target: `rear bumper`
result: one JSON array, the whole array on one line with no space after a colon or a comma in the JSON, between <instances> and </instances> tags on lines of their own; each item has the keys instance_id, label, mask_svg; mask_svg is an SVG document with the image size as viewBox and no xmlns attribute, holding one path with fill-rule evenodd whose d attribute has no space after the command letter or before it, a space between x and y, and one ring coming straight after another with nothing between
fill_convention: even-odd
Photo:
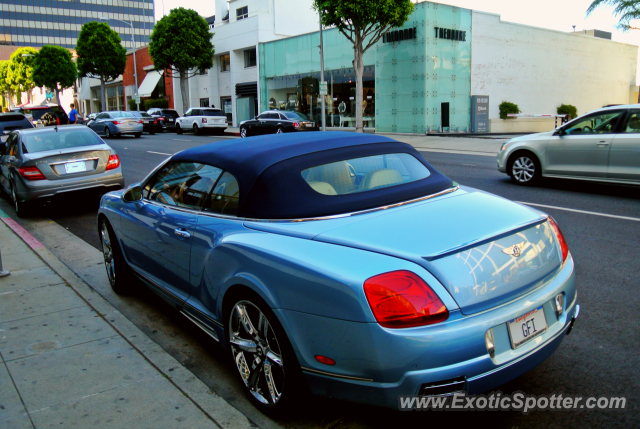
<instances>
[{"instance_id":1,"label":"rear bumper","mask_svg":"<svg viewBox=\"0 0 640 429\"><path fill-rule=\"evenodd\" d=\"M94 191L97 193L102 193L114 190L124 188L124 179L120 167L114 172L104 173L94 176L87 176L80 179L53 181L48 180L28 182L23 181L17 184L17 190L16 195L19 201L26 202L37 200L45 200L64 195L68 195L73 192L86 191Z\"/></svg>"},{"instance_id":2,"label":"rear bumper","mask_svg":"<svg viewBox=\"0 0 640 429\"><path fill-rule=\"evenodd\" d=\"M133 134L142 133L143 131L143 125L141 124L136 124L138 125L130 126L123 126L115 125L114 128L115 126L114 134L120 135Z\"/></svg>"}]
</instances>

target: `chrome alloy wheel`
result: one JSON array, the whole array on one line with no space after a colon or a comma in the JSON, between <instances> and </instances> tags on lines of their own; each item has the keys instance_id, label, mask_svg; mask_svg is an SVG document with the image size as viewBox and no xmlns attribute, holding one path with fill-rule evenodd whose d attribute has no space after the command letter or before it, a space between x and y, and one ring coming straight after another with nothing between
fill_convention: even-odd
<instances>
[{"instance_id":1,"label":"chrome alloy wheel","mask_svg":"<svg viewBox=\"0 0 640 429\"><path fill-rule=\"evenodd\" d=\"M246 387L255 399L266 406L275 406L282 396L285 376L281 349L272 326L263 312L254 304L249 301L244 300L236 303L231 311L229 323L229 340L232 356Z\"/></svg>"},{"instance_id":2,"label":"chrome alloy wheel","mask_svg":"<svg viewBox=\"0 0 640 429\"><path fill-rule=\"evenodd\" d=\"M112 285L115 284L115 262L112 245L109 234L107 223L103 221L101 225L100 232L101 239L104 259L106 269L109 280Z\"/></svg>"},{"instance_id":3,"label":"chrome alloy wheel","mask_svg":"<svg viewBox=\"0 0 640 429\"><path fill-rule=\"evenodd\" d=\"M21 206L19 202L18 201L17 196L15 190L15 186L11 186L12 199L14 203L14 207L16 214L20 215L20 210Z\"/></svg>"},{"instance_id":4,"label":"chrome alloy wheel","mask_svg":"<svg viewBox=\"0 0 640 429\"><path fill-rule=\"evenodd\" d=\"M277 134L281 134L285 132L284 131L283 128L278 127L276 132Z\"/></svg>"},{"instance_id":5,"label":"chrome alloy wheel","mask_svg":"<svg viewBox=\"0 0 640 429\"><path fill-rule=\"evenodd\" d=\"M521 183L525 183L529 182L534 178L536 171L536 167L534 161L528 156L520 156L513 162L512 169L512 174L516 181Z\"/></svg>"},{"instance_id":6,"label":"chrome alloy wheel","mask_svg":"<svg viewBox=\"0 0 640 429\"><path fill-rule=\"evenodd\" d=\"M246 138L247 136L247 131L245 127L242 127L240 130L240 134L241 138Z\"/></svg>"}]
</instances>

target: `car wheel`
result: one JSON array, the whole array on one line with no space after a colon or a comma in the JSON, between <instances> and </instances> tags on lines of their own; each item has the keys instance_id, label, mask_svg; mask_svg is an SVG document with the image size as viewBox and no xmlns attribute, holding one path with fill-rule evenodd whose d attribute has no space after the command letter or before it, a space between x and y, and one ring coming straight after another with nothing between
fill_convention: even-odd
<instances>
[{"instance_id":1,"label":"car wheel","mask_svg":"<svg viewBox=\"0 0 640 429\"><path fill-rule=\"evenodd\" d=\"M109 139L110 138L112 137L111 133L108 127L105 127L105 138Z\"/></svg>"},{"instance_id":2,"label":"car wheel","mask_svg":"<svg viewBox=\"0 0 640 429\"><path fill-rule=\"evenodd\" d=\"M301 388L302 374L293 350L278 320L268 306L256 295L250 292L237 294L225 313L227 317L226 338L232 360L247 394L256 407L265 412L277 412L290 408L292 403L305 391Z\"/></svg>"},{"instance_id":3,"label":"car wheel","mask_svg":"<svg viewBox=\"0 0 640 429\"><path fill-rule=\"evenodd\" d=\"M122 254L114 232L106 217L100 220L100 237L102 246L104 261L108 278L113 291L119 294L130 292L134 289L134 279L131 271Z\"/></svg>"},{"instance_id":4,"label":"car wheel","mask_svg":"<svg viewBox=\"0 0 640 429\"><path fill-rule=\"evenodd\" d=\"M29 204L25 202L19 202L16 193L15 189L15 185L11 185L11 195L14 205L14 209L16 213L17 216L21 218L26 217L29 213Z\"/></svg>"},{"instance_id":5,"label":"car wheel","mask_svg":"<svg viewBox=\"0 0 640 429\"><path fill-rule=\"evenodd\" d=\"M240 130L240 136L241 138L245 138L248 137L248 133L246 128L245 127L241 127Z\"/></svg>"},{"instance_id":6,"label":"car wheel","mask_svg":"<svg viewBox=\"0 0 640 429\"><path fill-rule=\"evenodd\" d=\"M176 124L176 128L175 126L176 132L178 134L182 134L182 129L180 125L178 124Z\"/></svg>"},{"instance_id":7,"label":"car wheel","mask_svg":"<svg viewBox=\"0 0 640 429\"><path fill-rule=\"evenodd\" d=\"M135 138L141 138L142 134L143 133L136 133L134 134Z\"/></svg>"},{"instance_id":8,"label":"car wheel","mask_svg":"<svg viewBox=\"0 0 640 429\"><path fill-rule=\"evenodd\" d=\"M510 176L515 183L522 185L529 185L535 182L539 178L540 172L540 164L535 156L527 152L521 152L514 155L510 161L508 171Z\"/></svg>"},{"instance_id":9,"label":"car wheel","mask_svg":"<svg viewBox=\"0 0 640 429\"><path fill-rule=\"evenodd\" d=\"M278 127L276 131L277 134L281 134L284 133L284 129L282 127Z\"/></svg>"}]
</instances>

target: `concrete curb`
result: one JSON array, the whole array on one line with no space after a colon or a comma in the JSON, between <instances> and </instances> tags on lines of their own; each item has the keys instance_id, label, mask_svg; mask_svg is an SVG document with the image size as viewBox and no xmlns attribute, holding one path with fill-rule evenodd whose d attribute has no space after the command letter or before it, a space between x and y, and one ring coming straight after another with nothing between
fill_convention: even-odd
<instances>
[{"instance_id":1,"label":"concrete curb","mask_svg":"<svg viewBox=\"0 0 640 429\"><path fill-rule=\"evenodd\" d=\"M152 366L189 400L219 428L253 428L257 426L251 422L241 413L212 391L201 381L187 369L152 340L123 315L112 305L34 237L17 223L5 215L0 207L0 216L5 224L15 233L59 276L64 280L87 305L91 308ZM0 206L5 205L4 201L0 201Z\"/></svg>"}]
</instances>

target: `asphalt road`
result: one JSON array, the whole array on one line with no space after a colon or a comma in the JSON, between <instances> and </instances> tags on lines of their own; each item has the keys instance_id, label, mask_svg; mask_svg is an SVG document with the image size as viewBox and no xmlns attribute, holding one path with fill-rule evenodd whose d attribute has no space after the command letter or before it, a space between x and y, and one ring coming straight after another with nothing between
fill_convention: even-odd
<instances>
[{"instance_id":1,"label":"asphalt road","mask_svg":"<svg viewBox=\"0 0 640 429\"><path fill-rule=\"evenodd\" d=\"M553 356L532 371L502 386L500 390L505 393L520 391L537 395L558 393L581 396L621 396L627 398L626 410L535 411L526 415L516 412L414 412L406 413L315 397L294 414L274 419L260 414L247 401L220 347L160 300L148 294L141 294L112 302L119 310L215 391L261 427L296 427L313 428L426 427L435 424L476 425L513 428L598 427L622 428L637 427L640 417L640 372L639 368L640 332L637 314L640 304L639 284L640 272L640 222L618 217L640 218L640 188L547 179L535 187L523 188L511 183L507 177L496 171L493 157L424 152L424 156L438 169L461 184L484 190L516 201L547 206L538 208L554 216L564 233L576 264L578 298L582 308L578 323ZM219 141L219 137L164 134L138 139L126 138L107 141L119 152L127 184L141 180L169 154L200 144ZM95 226L97 200L71 200L49 205L44 212L56 222L95 247L100 247Z\"/></svg>"}]
</instances>

